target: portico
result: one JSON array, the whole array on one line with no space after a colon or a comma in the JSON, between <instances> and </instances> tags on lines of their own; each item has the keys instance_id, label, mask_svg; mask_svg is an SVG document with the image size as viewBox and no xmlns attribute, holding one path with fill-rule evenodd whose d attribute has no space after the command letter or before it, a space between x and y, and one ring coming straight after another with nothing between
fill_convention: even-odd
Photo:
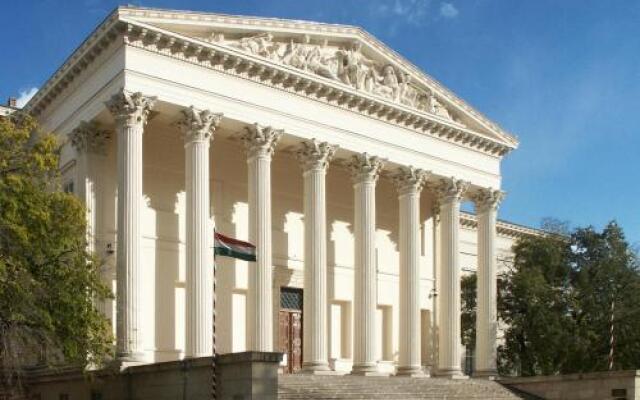
<instances>
[{"instance_id":1,"label":"portico","mask_svg":"<svg viewBox=\"0 0 640 400\"><path fill-rule=\"evenodd\" d=\"M497 338L496 275L499 268L497 210L501 198L500 163L503 156L516 147L517 141L398 55L358 28L283 21L279 29L267 20L197 14L187 24L173 12L120 7L77 52L81 69L69 68L67 73L92 79L64 78L62 87L55 76L46 89L29 104L47 128L76 139L63 151L65 165L86 200L95 250L104 260L105 280L115 283L116 306L107 305L104 312L114 320L118 361L128 364L210 355L214 298L212 244L213 228L257 245L257 261L218 260L216 319L219 351L281 351L283 328L279 321L282 288L302 289L300 338L298 351L293 343L289 364L298 355L302 372L325 373L330 370L363 375L462 376L460 334L460 278L464 261L460 207L463 200L475 203L477 218L478 321L477 372L495 375ZM87 151L86 141L100 139L100 152Z\"/></svg>"}]
</instances>

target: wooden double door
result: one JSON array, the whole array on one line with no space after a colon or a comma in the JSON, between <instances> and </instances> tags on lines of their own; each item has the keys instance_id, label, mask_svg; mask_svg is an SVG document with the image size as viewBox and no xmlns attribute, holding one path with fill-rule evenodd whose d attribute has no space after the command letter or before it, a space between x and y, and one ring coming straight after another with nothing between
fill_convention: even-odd
<instances>
[{"instance_id":1,"label":"wooden double door","mask_svg":"<svg viewBox=\"0 0 640 400\"><path fill-rule=\"evenodd\" d=\"M303 327L302 306L302 290L293 288L281 288L279 319L279 351L284 354L283 361L283 373L295 373L301 370L302 366L302 331Z\"/></svg>"}]
</instances>

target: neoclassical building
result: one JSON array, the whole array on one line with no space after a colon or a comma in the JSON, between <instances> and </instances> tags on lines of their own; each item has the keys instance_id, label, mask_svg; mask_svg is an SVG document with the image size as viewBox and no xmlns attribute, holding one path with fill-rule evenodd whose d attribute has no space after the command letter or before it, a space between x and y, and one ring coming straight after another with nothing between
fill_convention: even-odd
<instances>
[{"instance_id":1,"label":"neoclassical building","mask_svg":"<svg viewBox=\"0 0 640 400\"><path fill-rule=\"evenodd\" d=\"M100 307L113 323L118 359L125 365L211 355L215 297L217 350L222 353L250 350L284 352L283 372L293 372L459 376L463 351L460 341L460 278L465 273L478 273L478 332L474 371L480 375L495 374L497 337L496 275L509 261L513 240L536 231L496 220L501 192L501 160L519 144L517 140L404 58L358 27L307 22L130 7L121 7L112 12L69 57L26 106L48 131L56 132L64 142L61 167L65 190L75 192L87 205L89 247L102 259L102 274L117 296ZM214 293L213 226L217 231L257 245L257 262L218 258ZM476 214L460 212L463 202L473 205Z\"/></svg>"}]
</instances>

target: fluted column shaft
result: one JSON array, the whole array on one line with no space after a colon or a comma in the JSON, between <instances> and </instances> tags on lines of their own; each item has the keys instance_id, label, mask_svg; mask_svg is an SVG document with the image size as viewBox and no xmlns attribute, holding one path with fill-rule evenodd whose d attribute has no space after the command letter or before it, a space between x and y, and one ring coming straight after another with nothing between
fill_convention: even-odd
<instances>
[{"instance_id":1,"label":"fluted column shaft","mask_svg":"<svg viewBox=\"0 0 640 400\"><path fill-rule=\"evenodd\" d=\"M335 147L325 143L319 143L313 140L303 143L297 154L303 168L304 190L304 216L305 238L304 256L303 329L303 370L307 372L324 371L329 370L328 363L327 291L326 197L325 182L327 166L335 151Z\"/></svg>"},{"instance_id":2,"label":"fluted column shaft","mask_svg":"<svg viewBox=\"0 0 640 400\"><path fill-rule=\"evenodd\" d=\"M142 231L141 227L142 201L142 182L143 168L142 135L149 112L155 100L141 95L143 94L122 92L112 97L107 106L116 120L117 134L117 164L118 184L117 217L117 356L120 361L143 362L140 295L141 267L141 247Z\"/></svg>"},{"instance_id":3,"label":"fluted column shaft","mask_svg":"<svg viewBox=\"0 0 640 400\"><path fill-rule=\"evenodd\" d=\"M198 111L192 107L183 111L183 118L179 124L184 134L185 144L185 155L186 229L186 316L185 357L211 356L212 352L213 284L213 272L211 242L213 233L210 224L210 186L209 155L210 139L221 117L206 110Z\"/></svg>"},{"instance_id":4,"label":"fluted column shaft","mask_svg":"<svg viewBox=\"0 0 640 400\"><path fill-rule=\"evenodd\" d=\"M354 268L354 352L352 374L366 374L378 372L376 356L377 337L376 332L377 280L375 245L375 226L376 222L375 197L375 188L382 162L376 157L365 154L355 156L351 164L355 195L354 200L355 263Z\"/></svg>"},{"instance_id":5,"label":"fluted column shaft","mask_svg":"<svg viewBox=\"0 0 640 400\"><path fill-rule=\"evenodd\" d=\"M420 237L419 205L420 195L425 176L423 171L409 167L400 169L394 178L398 190L399 200L399 250L400 254L399 289L400 324L399 328L399 361L397 369L397 375L422 376L421 357L420 312Z\"/></svg>"},{"instance_id":6,"label":"fluted column shaft","mask_svg":"<svg viewBox=\"0 0 640 400\"><path fill-rule=\"evenodd\" d=\"M462 375L461 364L461 313L459 249L459 235L460 203L461 197L469 184L465 182L453 179L443 182L440 192L440 221L441 231L440 235L441 267L439 303L439 337L438 374L452 377Z\"/></svg>"},{"instance_id":7,"label":"fluted column shaft","mask_svg":"<svg viewBox=\"0 0 640 400\"><path fill-rule=\"evenodd\" d=\"M243 138L248 152L248 192L249 214L249 239L256 247L256 262L249 265L249 271L247 305L247 318L248 350L259 351L273 351L273 326L272 269L272 226L271 193L271 161L275 146L283 132L256 124L248 129Z\"/></svg>"},{"instance_id":8,"label":"fluted column shaft","mask_svg":"<svg viewBox=\"0 0 640 400\"><path fill-rule=\"evenodd\" d=\"M494 190L482 190L475 199L478 222L478 259L477 282L477 313L475 367L475 376L497 376L497 281L496 230L497 208L503 196L502 192Z\"/></svg>"},{"instance_id":9,"label":"fluted column shaft","mask_svg":"<svg viewBox=\"0 0 640 400\"><path fill-rule=\"evenodd\" d=\"M102 210L101 193L101 187L99 180L106 153L106 145L111 136L110 132L102 128L94 122L82 121L69 135L72 145L76 149L77 157L77 172L76 180L77 188L76 193L86 207L86 227L87 251L91 254L97 253L97 229L99 221L98 210ZM106 305L110 300L96 302L96 307L105 315L107 311Z\"/></svg>"}]
</instances>

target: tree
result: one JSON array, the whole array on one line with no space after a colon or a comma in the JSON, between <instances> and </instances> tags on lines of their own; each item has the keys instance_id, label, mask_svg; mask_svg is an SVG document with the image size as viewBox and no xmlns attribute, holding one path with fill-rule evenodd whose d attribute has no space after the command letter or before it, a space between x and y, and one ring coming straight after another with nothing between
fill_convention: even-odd
<instances>
[{"instance_id":1,"label":"tree","mask_svg":"<svg viewBox=\"0 0 640 400\"><path fill-rule=\"evenodd\" d=\"M83 366L101 363L112 349L111 330L106 320L94 307L94 303L110 296L109 290L100 281L98 264L86 250L85 221L84 208L77 198L59 190L58 157L58 143L53 135L39 133L33 119L27 116L15 115L0 119L0 359L2 370L0 388L6 391L19 385L19 379L25 364L36 362L54 366L62 363Z\"/></svg>"},{"instance_id":2,"label":"tree","mask_svg":"<svg viewBox=\"0 0 640 400\"><path fill-rule=\"evenodd\" d=\"M461 341L468 351L472 351L475 349L476 333L477 292L477 274L471 274L462 277L461 282Z\"/></svg>"},{"instance_id":3,"label":"tree","mask_svg":"<svg viewBox=\"0 0 640 400\"><path fill-rule=\"evenodd\" d=\"M611 319L612 313L615 343L613 369L637 369L640 365L640 278L637 255L630 248L624 237L622 230L615 222L611 222L600 233L591 227L576 230L572 237L572 252L570 260L573 270L574 301L577 306L573 312L579 339L571 364L572 370L589 371L607 370L609 362Z\"/></svg>"},{"instance_id":4,"label":"tree","mask_svg":"<svg viewBox=\"0 0 640 400\"><path fill-rule=\"evenodd\" d=\"M518 241L514 247L514 260L512 268L503 275L503 291L500 296L499 316L508 327L504 334L504 344L500 350L500 369L502 373L517 372L525 376L554 374L565 361L568 356L568 346L571 342L572 331L571 320L567 314L569 303L568 292L569 282L568 277L569 269L566 261L570 250L569 245L561 236L546 236L544 237L529 237Z\"/></svg>"},{"instance_id":5,"label":"tree","mask_svg":"<svg viewBox=\"0 0 640 400\"><path fill-rule=\"evenodd\" d=\"M550 224L556 231L545 236L521 238L514 247L514 262L512 268L504 274L499 305L499 316L506 326L503 345L499 348L499 365L501 373L519 373L525 376L607 370L611 321L611 304L615 304L614 330L617 344L615 368L637 368L640 364L640 279L637 257L626 242L621 229L612 221L600 234L591 227L570 231L563 224Z\"/></svg>"}]
</instances>

